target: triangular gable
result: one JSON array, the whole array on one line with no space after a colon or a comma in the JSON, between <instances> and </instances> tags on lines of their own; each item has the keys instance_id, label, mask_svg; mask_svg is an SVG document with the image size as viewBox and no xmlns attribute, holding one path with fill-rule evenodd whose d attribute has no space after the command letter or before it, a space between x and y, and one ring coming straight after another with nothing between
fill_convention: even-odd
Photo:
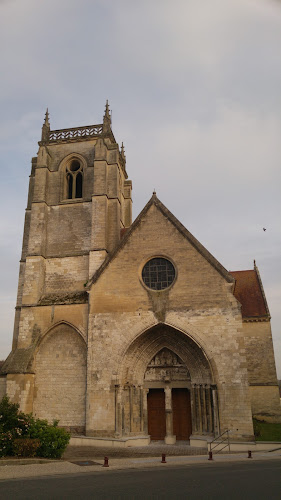
<instances>
[{"instance_id":1,"label":"triangular gable","mask_svg":"<svg viewBox=\"0 0 281 500\"><path fill-rule=\"evenodd\" d=\"M105 260L98 270L94 273L87 286L88 290L90 286L97 281L100 276L115 257L126 244L131 235L135 230L148 212L151 206L154 205L177 229L189 242L221 275L228 283L235 283L235 280L229 273L198 240L194 237L164 205L157 197L155 192L151 198L135 220L125 233L119 244L116 248Z\"/></svg>"}]
</instances>

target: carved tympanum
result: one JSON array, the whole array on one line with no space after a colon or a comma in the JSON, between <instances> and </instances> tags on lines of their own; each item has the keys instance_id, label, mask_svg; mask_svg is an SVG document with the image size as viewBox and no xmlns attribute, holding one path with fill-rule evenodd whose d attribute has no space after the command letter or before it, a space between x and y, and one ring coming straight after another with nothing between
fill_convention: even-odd
<instances>
[{"instance_id":1,"label":"carved tympanum","mask_svg":"<svg viewBox=\"0 0 281 500\"><path fill-rule=\"evenodd\" d=\"M158 381L179 380L177 381L186 380L190 380L190 376L189 372L184 364L180 358L174 353L168 349L164 348L155 355L150 362L147 367L145 374L145 381Z\"/></svg>"}]
</instances>

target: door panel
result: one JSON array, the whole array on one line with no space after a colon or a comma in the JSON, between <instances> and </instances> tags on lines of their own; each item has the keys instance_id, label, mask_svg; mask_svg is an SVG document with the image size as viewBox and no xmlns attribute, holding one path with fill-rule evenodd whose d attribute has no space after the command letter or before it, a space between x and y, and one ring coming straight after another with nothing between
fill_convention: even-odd
<instances>
[{"instance_id":1,"label":"door panel","mask_svg":"<svg viewBox=\"0 0 281 500\"><path fill-rule=\"evenodd\" d=\"M165 403L165 394L163 389L150 389L147 396L148 410L148 433L151 437L151 440L164 440L166 433L166 426Z\"/></svg>"},{"instance_id":2,"label":"door panel","mask_svg":"<svg viewBox=\"0 0 281 500\"><path fill-rule=\"evenodd\" d=\"M176 435L176 440L188 440L192 432L191 418L191 414L190 393L187 389L172 389L172 395L173 417L173 434Z\"/></svg>"}]
</instances>

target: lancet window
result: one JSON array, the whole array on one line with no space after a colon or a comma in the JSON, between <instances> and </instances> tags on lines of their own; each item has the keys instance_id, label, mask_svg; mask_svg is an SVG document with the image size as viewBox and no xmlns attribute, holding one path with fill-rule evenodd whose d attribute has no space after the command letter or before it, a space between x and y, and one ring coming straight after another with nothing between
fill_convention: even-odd
<instances>
[{"instance_id":1,"label":"lancet window","mask_svg":"<svg viewBox=\"0 0 281 500\"><path fill-rule=\"evenodd\" d=\"M66 198L71 199L82 198L83 194L83 169L81 163L76 158L67 165L66 170Z\"/></svg>"}]
</instances>

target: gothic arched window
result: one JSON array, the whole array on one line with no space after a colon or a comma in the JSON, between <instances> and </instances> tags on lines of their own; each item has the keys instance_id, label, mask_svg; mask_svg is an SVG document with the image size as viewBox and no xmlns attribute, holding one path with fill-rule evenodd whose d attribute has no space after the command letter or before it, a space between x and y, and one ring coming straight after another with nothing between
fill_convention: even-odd
<instances>
[{"instance_id":1,"label":"gothic arched window","mask_svg":"<svg viewBox=\"0 0 281 500\"><path fill-rule=\"evenodd\" d=\"M83 169L81 164L76 158L67 165L66 170L66 198L71 199L82 198L83 194Z\"/></svg>"}]
</instances>

